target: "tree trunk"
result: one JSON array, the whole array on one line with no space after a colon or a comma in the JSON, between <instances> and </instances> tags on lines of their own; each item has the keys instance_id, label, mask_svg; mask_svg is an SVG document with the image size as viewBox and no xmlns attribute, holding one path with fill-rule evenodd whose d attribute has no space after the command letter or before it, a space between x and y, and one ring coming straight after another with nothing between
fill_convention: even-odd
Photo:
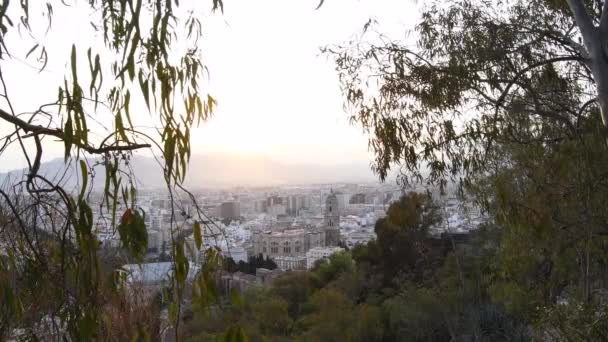
<instances>
[{"instance_id":1,"label":"tree trunk","mask_svg":"<svg viewBox=\"0 0 608 342\"><path fill-rule=\"evenodd\" d=\"M596 83L597 91L597 100L600 107L603 126L604 130L604 134L608 133L608 60L605 45L598 29L594 33L593 41L591 42L591 46L587 47L590 57L590 65L593 76Z\"/></svg>"},{"instance_id":2,"label":"tree trunk","mask_svg":"<svg viewBox=\"0 0 608 342\"><path fill-rule=\"evenodd\" d=\"M605 135L608 131L608 47L606 43L608 40L608 0L604 1L599 26L594 25L588 13L582 0L566 0L573 14L576 23L581 33L586 51L580 52L588 58L587 64L590 68L597 87L597 100L601 110L601 116Z\"/></svg>"}]
</instances>

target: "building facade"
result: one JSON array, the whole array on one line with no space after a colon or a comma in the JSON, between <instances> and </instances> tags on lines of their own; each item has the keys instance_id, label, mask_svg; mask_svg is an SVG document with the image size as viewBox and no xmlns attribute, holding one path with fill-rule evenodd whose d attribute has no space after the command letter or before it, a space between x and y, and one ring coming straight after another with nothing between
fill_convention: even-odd
<instances>
[{"instance_id":1,"label":"building facade","mask_svg":"<svg viewBox=\"0 0 608 342\"><path fill-rule=\"evenodd\" d=\"M274 259L275 263L276 263L278 268L283 271L294 270L304 270L306 267L307 256L281 256L283 257L278 257Z\"/></svg>"},{"instance_id":2,"label":"building facade","mask_svg":"<svg viewBox=\"0 0 608 342\"><path fill-rule=\"evenodd\" d=\"M320 246L325 246L324 233L317 230L309 230L302 228L298 229L291 229L280 231L269 231L253 234L253 244L255 256L261 254L265 257L275 259L281 257L289 257L304 256L309 249Z\"/></svg>"}]
</instances>

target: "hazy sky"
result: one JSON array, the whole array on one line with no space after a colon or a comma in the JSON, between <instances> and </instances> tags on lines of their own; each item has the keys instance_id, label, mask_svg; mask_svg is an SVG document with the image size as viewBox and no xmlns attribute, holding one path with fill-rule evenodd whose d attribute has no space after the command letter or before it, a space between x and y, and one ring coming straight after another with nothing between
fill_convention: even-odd
<instances>
[{"instance_id":1,"label":"hazy sky","mask_svg":"<svg viewBox=\"0 0 608 342\"><path fill-rule=\"evenodd\" d=\"M416 2L405 0L326 0L321 9L314 11L319 0L225 0L224 14L214 14L204 20L203 56L211 74L209 82L210 91L219 103L214 117L193 133L193 148L197 153L220 152L255 153L286 161L331 163L368 160L372 157L367 151L367 140L360 128L351 126L342 107L342 101L333 61L320 54L319 48L326 45L344 42L360 31L366 21L371 17L379 21L381 31L399 39L415 24L418 13ZM18 111L32 110L34 100L43 102L42 93L48 102L48 86L55 88L63 77L66 57L39 74L23 62L11 62L9 71L3 66L12 90ZM56 51L68 52L73 41L85 42L91 38L85 34L88 21L87 14L54 24L52 37ZM16 153L4 157L0 169L6 170L24 163ZM61 146L56 146L46 158L62 156Z\"/></svg>"}]
</instances>

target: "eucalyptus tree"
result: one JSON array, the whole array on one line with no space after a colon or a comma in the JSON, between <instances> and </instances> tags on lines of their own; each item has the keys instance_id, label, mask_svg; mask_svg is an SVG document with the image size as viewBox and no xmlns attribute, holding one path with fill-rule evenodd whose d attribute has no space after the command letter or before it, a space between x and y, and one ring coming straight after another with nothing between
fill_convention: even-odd
<instances>
[{"instance_id":1,"label":"eucalyptus tree","mask_svg":"<svg viewBox=\"0 0 608 342\"><path fill-rule=\"evenodd\" d=\"M365 25L361 36L346 44L325 47L324 51L335 59L346 107L353 121L370 134L369 146L375 153L374 169L383 180L391 168L400 167L402 182L421 181L442 186L451 180L461 184L502 230L500 251L496 261L497 270L492 288L494 298L504 303L529 305L529 319L537 318L543 305L552 305L561 294L590 304L594 287L605 287L606 219L607 164L604 75L606 71L605 48L606 4L600 1L553 1L549 0L483 1L449 0L424 3L419 23L406 39L397 40L381 35L368 39L375 24L372 20Z\"/></svg>"},{"instance_id":2,"label":"eucalyptus tree","mask_svg":"<svg viewBox=\"0 0 608 342\"><path fill-rule=\"evenodd\" d=\"M203 90L202 82L207 72L198 47L202 32L201 9L176 0L97 0L65 2L47 1L5 1L0 2L0 119L6 132L0 147L0 156L5 159L9 151L18 151L28 164L22 177L9 180L0 191L1 236L2 256L0 266L0 338L14 337L17 332L21 337L69 339L78 341L102 338L104 329L112 329L107 323L111 291L119 291L124 283L120 272L112 272L108 277L100 270L99 245L94 229L92 192L95 167L105 169L105 182L98 210L108 216L107 228L120 235L123 247L137 260L141 260L147 245L147 232L143 214L136 206L136 183L128 162L133 151L148 149L160 156L166 187L172 199L184 180L191 151L191 129L212 115L215 100ZM62 82L45 90L40 96L49 99L43 103L31 103L31 108L19 113L13 104L15 99L14 86L6 77L7 69L14 62L36 63L43 70L52 58L65 58L65 75ZM94 32L86 42L75 43L66 51L57 51L46 45L44 38L58 23L73 20L63 14L73 5L83 10L78 15L87 15ZM46 147L49 140L63 143L66 168L73 164L79 169L80 189L67 188L60 177L50 178L40 171L41 162L49 152ZM170 317L177 337L181 305L189 266L185 255L187 248L177 239L171 248L175 271L172 277L173 300L170 309ZM206 290L211 284L211 277L208 271L201 273L194 286L198 299L205 298ZM201 249L201 223L206 217L199 209L193 228L197 248ZM137 119L148 114L156 127L143 129ZM171 232L178 232L176 203L172 202ZM213 10L223 9L222 0L214 0L207 6ZM74 27L73 31L88 32L86 27Z\"/></svg>"},{"instance_id":3,"label":"eucalyptus tree","mask_svg":"<svg viewBox=\"0 0 608 342\"><path fill-rule=\"evenodd\" d=\"M407 175L420 179L423 164L430 171L428 180L435 182L451 176L462 176L483 168L482 160L491 150L494 140L514 138L518 128L514 118L525 116L530 118L529 135L535 141L560 139L575 136L580 133L580 121L592 115L596 107L596 86L588 54L579 41L580 31L569 11L560 3L542 0L509 2L488 0L479 2L457 1L427 3L410 42L393 40L384 36L369 41L364 39L374 23L370 21L364 27L362 38L347 44L327 47L323 50L335 58L347 108L352 114L350 118L371 133L370 146L376 155L374 168L382 179L393 164L400 164ZM555 122L562 131L541 137L543 122ZM598 17L599 11L595 5L593 14Z\"/></svg>"},{"instance_id":4,"label":"eucalyptus tree","mask_svg":"<svg viewBox=\"0 0 608 342\"><path fill-rule=\"evenodd\" d=\"M567 2L584 45L578 47L582 56L584 57L587 68L591 71L597 90L597 101L601 109L602 120L604 128L608 128L608 38L608 2L604 1L567 0Z\"/></svg>"}]
</instances>

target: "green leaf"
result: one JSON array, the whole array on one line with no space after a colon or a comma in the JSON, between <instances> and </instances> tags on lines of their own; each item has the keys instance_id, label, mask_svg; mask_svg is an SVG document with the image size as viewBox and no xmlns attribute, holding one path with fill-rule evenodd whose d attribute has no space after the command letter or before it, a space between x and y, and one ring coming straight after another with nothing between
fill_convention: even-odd
<instances>
[{"instance_id":1,"label":"green leaf","mask_svg":"<svg viewBox=\"0 0 608 342\"><path fill-rule=\"evenodd\" d=\"M172 322L174 325L177 321L177 311L178 313L177 305L175 302L171 302L169 305L168 310L168 315L170 322Z\"/></svg>"},{"instance_id":2,"label":"green leaf","mask_svg":"<svg viewBox=\"0 0 608 342\"><path fill-rule=\"evenodd\" d=\"M72 119L70 115L68 115L68 119L64 127L64 138L65 154L65 158L66 162L69 157L71 149L73 142L73 132Z\"/></svg>"},{"instance_id":3,"label":"green leaf","mask_svg":"<svg viewBox=\"0 0 608 342\"><path fill-rule=\"evenodd\" d=\"M207 98L208 111L209 111L208 115L211 115L213 113L214 107L214 106L216 103L215 99L210 95L208 95Z\"/></svg>"},{"instance_id":4,"label":"green leaf","mask_svg":"<svg viewBox=\"0 0 608 342\"><path fill-rule=\"evenodd\" d=\"M196 221L193 226L193 232L195 243L196 246L198 250L200 250L202 245L202 237L200 223L197 221Z\"/></svg>"},{"instance_id":5,"label":"green leaf","mask_svg":"<svg viewBox=\"0 0 608 342\"><path fill-rule=\"evenodd\" d=\"M81 191L79 196L79 200L83 201L86 190L88 181L88 173L86 164L84 160L80 160L80 164L82 179L82 184Z\"/></svg>"},{"instance_id":6,"label":"green leaf","mask_svg":"<svg viewBox=\"0 0 608 342\"><path fill-rule=\"evenodd\" d=\"M92 210L86 201L82 200L79 203L79 208L80 218L78 224L78 230L82 233L90 234L93 224L93 215Z\"/></svg>"},{"instance_id":7,"label":"green leaf","mask_svg":"<svg viewBox=\"0 0 608 342\"><path fill-rule=\"evenodd\" d=\"M134 79L135 75L135 62L133 56L130 56L127 63L127 69L129 77L131 81Z\"/></svg>"},{"instance_id":8,"label":"green leaf","mask_svg":"<svg viewBox=\"0 0 608 342\"><path fill-rule=\"evenodd\" d=\"M232 304L237 308L242 309L244 305L244 302L242 297L235 288L232 288L230 292L230 299Z\"/></svg>"},{"instance_id":9,"label":"green leaf","mask_svg":"<svg viewBox=\"0 0 608 342\"><path fill-rule=\"evenodd\" d=\"M143 73L140 69L140 71L138 77L140 88L144 97L145 102L148 109L149 111L150 109L149 94L149 83L147 79L144 80Z\"/></svg>"},{"instance_id":10,"label":"green leaf","mask_svg":"<svg viewBox=\"0 0 608 342\"><path fill-rule=\"evenodd\" d=\"M132 121L131 122L130 109L130 92L127 90L124 100L124 106L125 112L130 128L133 128L134 127Z\"/></svg>"},{"instance_id":11,"label":"green leaf","mask_svg":"<svg viewBox=\"0 0 608 342\"><path fill-rule=\"evenodd\" d=\"M174 135L169 131L164 145L164 151L163 149L164 154L166 170L165 169L166 177L169 178L172 176L173 166L175 154L175 139Z\"/></svg>"},{"instance_id":12,"label":"green leaf","mask_svg":"<svg viewBox=\"0 0 608 342\"><path fill-rule=\"evenodd\" d=\"M189 264L185 254L184 246L181 242L176 244L175 249L175 268L174 272L176 281L180 285L184 284L188 274L189 268Z\"/></svg>"},{"instance_id":13,"label":"green leaf","mask_svg":"<svg viewBox=\"0 0 608 342\"><path fill-rule=\"evenodd\" d=\"M224 10L223 5L223 1L221 0L213 0L213 4L212 11L214 11L218 9L223 13Z\"/></svg>"},{"instance_id":14,"label":"green leaf","mask_svg":"<svg viewBox=\"0 0 608 342\"><path fill-rule=\"evenodd\" d=\"M25 57L27 59L39 46L39 45L37 42L27 53Z\"/></svg>"},{"instance_id":15,"label":"green leaf","mask_svg":"<svg viewBox=\"0 0 608 342\"><path fill-rule=\"evenodd\" d=\"M140 260L144 257L148 246L148 236L143 215L138 210L128 209L123 214L118 229L122 244L134 257Z\"/></svg>"},{"instance_id":16,"label":"green leaf","mask_svg":"<svg viewBox=\"0 0 608 342\"><path fill-rule=\"evenodd\" d=\"M120 113L121 112L117 112L115 118L116 129L118 132L120 136L125 142L129 142L129 140L126 134L124 126L122 121L122 117Z\"/></svg>"},{"instance_id":17,"label":"green leaf","mask_svg":"<svg viewBox=\"0 0 608 342\"><path fill-rule=\"evenodd\" d=\"M77 66L76 53L76 49L75 44L72 45L71 54L71 65L73 82L76 84L78 83L77 80Z\"/></svg>"}]
</instances>

